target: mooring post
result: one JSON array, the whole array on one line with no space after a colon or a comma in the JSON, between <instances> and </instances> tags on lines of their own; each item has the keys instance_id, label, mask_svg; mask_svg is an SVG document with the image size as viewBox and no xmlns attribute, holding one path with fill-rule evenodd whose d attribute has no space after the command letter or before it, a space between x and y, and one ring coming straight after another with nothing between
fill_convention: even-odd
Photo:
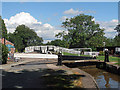
<instances>
[{"instance_id":1,"label":"mooring post","mask_svg":"<svg viewBox=\"0 0 120 90\"><path fill-rule=\"evenodd\" d=\"M61 50L58 54L58 61L57 66L61 66L62 64L62 53Z\"/></svg>"},{"instance_id":2,"label":"mooring post","mask_svg":"<svg viewBox=\"0 0 120 90\"><path fill-rule=\"evenodd\" d=\"M104 62L109 62L109 53L108 49L105 49L105 58Z\"/></svg>"}]
</instances>

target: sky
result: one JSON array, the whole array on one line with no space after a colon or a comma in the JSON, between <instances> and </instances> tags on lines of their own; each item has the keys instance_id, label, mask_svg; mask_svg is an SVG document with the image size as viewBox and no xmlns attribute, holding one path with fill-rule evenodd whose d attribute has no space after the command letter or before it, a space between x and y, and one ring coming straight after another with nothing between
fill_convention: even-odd
<instances>
[{"instance_id":1,"label":"sky","mask_svg":"<svg viewBox=\"0 0 120 90\"><path fill-rule=\"evenodd\" d=\"M64 22L66 18L70 18L80 14L91 15L95 18L94 19L95 22L100 24L100 27L105 29L105 36L109 38L114 38L117 33L116 32L114 29L118 23L118 2L2 2L2 18L3 18L7 28L8 32L9 34L9 32L13 33L18 25L24 24L32 29L34 29L38 36L42 37L44 39L44 43L47 43L45 42L50 41L56 39L55 37L55 33L56 34L63 31L64 30L66 30L60 26L62 25L62 22Z\"/></svg>"}]
</instances>

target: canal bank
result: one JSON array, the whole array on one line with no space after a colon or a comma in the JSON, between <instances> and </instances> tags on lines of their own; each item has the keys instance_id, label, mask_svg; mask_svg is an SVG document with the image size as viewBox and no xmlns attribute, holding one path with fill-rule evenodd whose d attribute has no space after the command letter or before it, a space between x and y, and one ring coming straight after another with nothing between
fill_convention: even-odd
<instances>
[{"instance_id":1,"label":"canal bank","mask_svg":"<svg viewBox=\"0 0 120 90\"><path fill-rule=\"evenodd\" d=\"M120 81L119 70L119 66L115 65L111 63L99 62L73 62L75 63L71 62L73 63L65 63L66 66L72 68L78 68L83 71L84 71L89 74L94 78L97 83L99 88L101 89L106 88L114 88L118 89L119 88L120 90Z\"/></svg>"},{"instance_id":2,"label":"canal bank","mask_svg":"<svg viewBox=\"0 0 120 90\"><path fill-rule=\"evenodd\" d=\"M51 69L58 70L62 70L66 71L68 75L72 75L70 74L74 75L72 74L76 75L81 76L77 81L76 79L76 85L77 83L76 88L82 87L81 88L85 89L85 88L99 90L99 88L96 81L95 80L89 73L87 73L84 71L78 68L70 68L65 65L59 66L54 65L56 64L47 64L47 66Z\"/></svg>"},{"instance_id":3,"label":"canal bank","mask_svg":"<svg viewBox=\"0 0 120 90\"><path fill-rule=\"evenodd\" d=\"M96 67L107 71L108 72L120 75L120 66L114 64L114 62L98 62L96 65Z\"/></svg>"}]
</instances>

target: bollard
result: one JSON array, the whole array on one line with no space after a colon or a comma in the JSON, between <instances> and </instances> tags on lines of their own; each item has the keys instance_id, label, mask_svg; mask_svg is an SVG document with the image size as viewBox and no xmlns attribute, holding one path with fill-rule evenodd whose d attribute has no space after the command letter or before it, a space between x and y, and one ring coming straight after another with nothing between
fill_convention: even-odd
<instances>
[{"instance_id":1,"label":"bollard","mask_svg":"<svg viewBox=\"0 0 120 90\"><path fill-rule=\"evenodd\" d=\"M49 51L49 47L47 45L47 51Z\"/></svg>"},{"instance_id":2,"label":"bollard","mask_svg":"<svg viewBox=\"0 0 120 90\"><path fill-rule=\"evenodd\" d=\"M105 58L104 62L109 62L109 53L108 49L105 49Z\"/></svg>"},{"instance_id":3,"label":"bollard","mask_svg":"<svg viewBox=\"0 0 120 90\"><path fill-rule=\"evenodd\" d=\"M57 66L61 66L62 64L62 53L60 51L58 54L58 61Z\"/></svg>"}]
</instances>

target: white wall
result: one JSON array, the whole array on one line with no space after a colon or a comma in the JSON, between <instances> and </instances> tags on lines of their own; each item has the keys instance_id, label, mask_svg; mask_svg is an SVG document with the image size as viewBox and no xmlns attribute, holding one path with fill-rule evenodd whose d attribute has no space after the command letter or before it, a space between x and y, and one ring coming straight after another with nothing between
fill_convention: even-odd
<instances>
[{"instance_id":1,"label":"white wall","mask_svg":"<svg viewBox=\"0 0 120 90\"><path fill-rule=\"evenodd\" d=\"M51 54L53 55L47 54L32 54L20 53L14 53L14 57L17 58L58 58L58 55L55 55Z\"/></svg>"}]
</instances>

